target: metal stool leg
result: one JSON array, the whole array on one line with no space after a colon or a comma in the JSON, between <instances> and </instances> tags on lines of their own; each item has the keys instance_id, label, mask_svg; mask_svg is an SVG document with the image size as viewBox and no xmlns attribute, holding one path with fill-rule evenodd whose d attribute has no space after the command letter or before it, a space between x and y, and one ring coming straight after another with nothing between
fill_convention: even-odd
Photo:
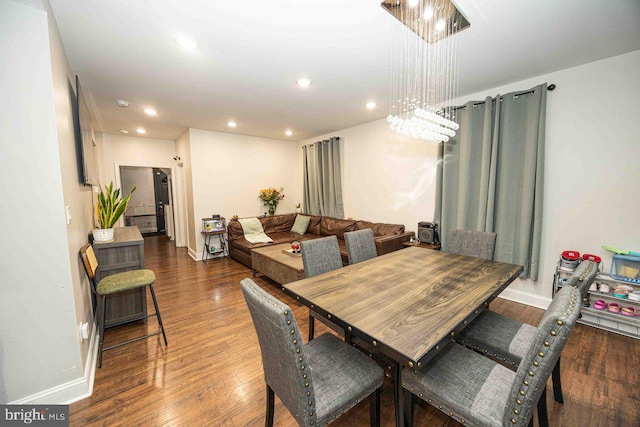
<instances>
[{"instance_id":1,"label":"metal stool leg","mask_svg":"<svg viewBox=\"0 0 640 427\"><path fill-rule=\"evenodd\" d=\"M154 290L153 285L149 285L156 313L157 318L161 329L165 344L165 346L168 346L168 343L165 331L158 306Z\"/></svg>"},{"instance_id":2,"label":"metal stool leg","mask_svg":"<svg viewBox=\"0 0 640 427\"><path fill-rule=\"evenodd\" d=\"M102 363L104 336L106 317L106 302L107 298L106 295L100 295L101 302L100 307L101 305L101 312L98 317L99 327L99 334L100 334L99 338L98 361L98 368L101 368Z\"/></svg>"}]
</instances>

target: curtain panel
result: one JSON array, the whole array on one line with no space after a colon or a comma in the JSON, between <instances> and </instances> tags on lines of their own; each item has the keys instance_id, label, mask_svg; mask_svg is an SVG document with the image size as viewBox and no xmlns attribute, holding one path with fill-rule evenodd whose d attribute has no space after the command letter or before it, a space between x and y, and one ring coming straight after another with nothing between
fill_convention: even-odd
<instances>
[{"instance_id":1,"label":"curtain panel","mask_svg":"<svg viewBox=\"0 0 640 427\"><path fill-rule=\"evenodd\" d=\"M442 245L446 251L448 233L455 229L497 232L494 260L525 266L521 277L537 280L540 256L544 175L545 124L547 87L546 82L525 93L516 92L479 101L469 102L458 110L458 120L460 128L456 136L439 148L436 193L435 221L440 225Z\"/></svg>"},{"instance_id":2,"label":"curtain panel","mask_svg":"<svg viewBox=\"0 0 640 427\"><path fill-rule=\"evenodd\" d=\"M304 212L308 214L340 218L344 218L341 178L340 155L340 138L334 136L328 140L319 141L302 147L303 153L303 190Z\"/></svg>"}]
</instances>

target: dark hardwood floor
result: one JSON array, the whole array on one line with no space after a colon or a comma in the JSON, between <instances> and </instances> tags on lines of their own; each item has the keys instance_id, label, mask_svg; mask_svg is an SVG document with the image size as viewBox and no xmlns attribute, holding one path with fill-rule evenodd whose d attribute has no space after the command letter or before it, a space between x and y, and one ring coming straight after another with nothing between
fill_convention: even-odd
<instances>
[{"instance_id":1,"label":"dark hardwood floor","mask_svg":"<svg viewBox=\"0 0 640 427\"><path fill-rule=\"evenodd\" d=\"M265 394L260 352L254 329L239 286L240 279L252 276L249 269L231 259L211 260L205 264L191 260L185 248L174 248L165 235L145 237L146 267L155 270L157 278L155 287L170 346L165 347L160 336L104 352L102 369L97 368L93 396L70 405L70 425L137 426L183 425L198 426L258 426L264 424ZM551 426L640 426L640 341L579 324L572 333L562 356L562 379L565 401L563 406L553 401L552 392L547 393ZM498 299L491 306L493 310L536 325L542 315L542 310ZM421 400L416 406L414 421L415 426L454 426L458 424ZM256 282L293 308L303 338L307 336L307 309L287 297L271 280L258 277ZM147 328L157 330L157 322L152 317L147 326L139 323L108 330L105 336L105 346L139 333ZM367 426L369 414L368 401L364 401L333 424L337 426ZM388 378L383 385L381 400L381 425L394 426L393 389ZM295 421L276 397L275 426L295 426ZM320 323L316 322L316 336L329 330Z\"/></svg>"}]
</instances>

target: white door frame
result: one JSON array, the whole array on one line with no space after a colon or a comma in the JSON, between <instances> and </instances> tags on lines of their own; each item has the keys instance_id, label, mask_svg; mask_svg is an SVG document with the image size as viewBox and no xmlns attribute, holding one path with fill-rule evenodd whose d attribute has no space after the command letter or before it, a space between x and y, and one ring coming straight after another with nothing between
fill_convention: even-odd
<instances>
[{"instance_id":1,"label":"white door frame","mask_svg":"<svg viewBox=\"0 0 640 427\"><path fill-rule=\"evenodd\" d=\"M159 168L170 169L172 177L171 182L172 192L174 196L173 199L172 207L174 222L174 227L175 243L176 247L186 246L185 239L186 234L185 229L186 225L183 218L180 214L181 210L178 205L183 203L179 202L183 199L182 192L183 192L181 183L178 182L182 180L179 168L174 165L164 165L140 163L114 163L115 171L115 184L116 188L121 188L120 166L131 167ZM124 219L122 216L118 222L120 226L124 226Z\"/></svg>"}]
</instances>

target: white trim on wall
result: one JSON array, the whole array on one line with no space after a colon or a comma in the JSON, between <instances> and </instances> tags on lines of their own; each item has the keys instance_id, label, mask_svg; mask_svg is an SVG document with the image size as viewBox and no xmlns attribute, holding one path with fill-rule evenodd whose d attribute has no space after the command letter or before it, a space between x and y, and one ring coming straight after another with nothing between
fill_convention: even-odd
<instances>
[{"instance_id":1,"label":"white trim on wall","mask_svg":"<svg viewBox=\"0 0 640 427\"><path fill-rule=\"evenodd\" d=\"M175 246L180 247L186 246L183 238L186 235L184 218L178 214L182 211L178 205L178 201L183 199L182 191L183 186L177 183L182 180L182 169L174 165L152 165L144 163L114 163L115 170L114 175L114 184L117 188L121 188L120 166L129 167L162 168L171 170L171 174L172 202L172 209L174 221L175 235ZM122 216L118 222L118 226L124 226L124 219Z\"/></svg>"},{"instance_id":2,"label":"white trim on wall","mask_svg":"<svg viewBox=\"0 0 640 427\"><path fill-rule=\"evenodd\" d=\"M97 357L99 338L97 331L98 327L93 327L91 335L84 370L84 376L75 380L59 385L12 402L7 403L13 405L38 404L63 404L67 405L81 400L91 396L93 391L94 382L97 363ZM94 319L94 325L97 325L97 320Z\"/></svg>"},{"instance_id":3,"label":"white trim on wall","mask_svg":"<svg viewBox=\"0 0 640 427\"><path fill-rule=\"evenodd\" d=\"M497 297L507 300L531 306L545 310L547 309L551 302L551 298L538 295L526 292L516 289L507 288Z\"/></svg>"}]
</instances>

